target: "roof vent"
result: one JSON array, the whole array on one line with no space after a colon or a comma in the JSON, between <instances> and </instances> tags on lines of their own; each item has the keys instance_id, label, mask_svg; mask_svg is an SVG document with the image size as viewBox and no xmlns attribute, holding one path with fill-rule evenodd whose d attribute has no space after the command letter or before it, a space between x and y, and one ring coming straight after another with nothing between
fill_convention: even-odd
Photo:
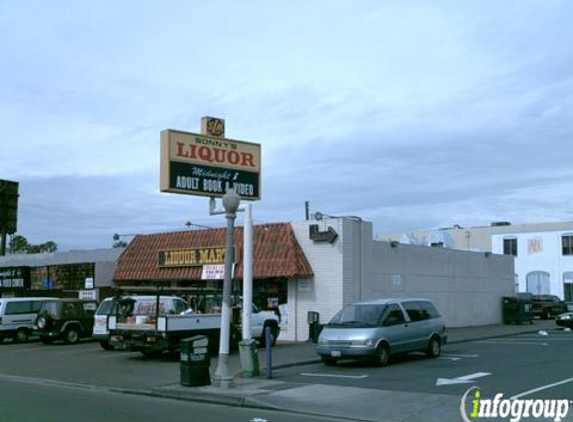
<instances>
[{"instance_id":1,"label":"roof vent","mask_svg":"<svg viewBox=\"0 0 573 422\"><path fill-rule=\"evenodd\" d=\"M500 221L498 222L492 222L491 225L492 227L509 226L512 224L509 222Z\"/></svg>"}]
</instances>

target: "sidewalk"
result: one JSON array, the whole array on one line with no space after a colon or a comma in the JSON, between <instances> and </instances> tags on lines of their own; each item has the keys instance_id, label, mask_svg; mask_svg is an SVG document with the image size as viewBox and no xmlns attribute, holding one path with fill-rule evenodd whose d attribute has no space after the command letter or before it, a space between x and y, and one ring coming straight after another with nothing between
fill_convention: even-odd
<instances>
[{"instance_id":1,"label":"sidewalk","mask_svg":"<svg viewBox=\"0 0 573 422\"><path fill-rule=\"evenodd\" d=\"M412 421L419 420L425 422L459 420L459 397L441 394L431 394L378 390L317 384L307 385L290 383L276 379L266 379L266 357L265 349L259 349L259 358L261 374L258 378L240 378L241 367L238 353L232 354L229 363L231 371L235 376L235 388L197 387L185 387L178 384L157 387L152 390L152 395L164 397L239 406L294 411L301 413L368 421L380 421L380 415L384 415L384 420L393 421ZM533 324L511 325L497 325L448 329L448 344L547 330L555 328L554 321L533 320ZM321 362L314 350L316 345L309 342L303 343L281 343L272 350L272 365L275 369L312 363ZM217 367L217 359L212 359L210 371L212 375ZM418 414L421 408L425 409L423 414Z\"/></svg>"}]
</instances>

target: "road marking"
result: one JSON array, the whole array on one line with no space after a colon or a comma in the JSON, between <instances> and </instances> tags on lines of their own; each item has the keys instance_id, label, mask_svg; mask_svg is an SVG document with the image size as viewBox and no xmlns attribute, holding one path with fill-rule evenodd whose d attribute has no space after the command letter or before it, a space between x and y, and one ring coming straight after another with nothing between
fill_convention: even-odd
<instances>
[{"instance_id":1,"label":"road marking","mask_svg":"<svg viewBox=\"0 0 573 422\"><path fill-rule=\"evenodd\" d=\"M339 378L360 379L368 378L370 376L368 375L342 375L330 374L310 373L301 373L300 375L304 376L317 377L322 377Z\"/></svg>"},{"instance_id":2,"label":"road marking","mask_svg":"<svg viewBox=\"0 0 573 422\"><path fill-rule=\"evenodd\" d=\"M510 400L514 400L519 398L525 396L541 391L557 386L572 382L573 382L573 378L571 378L551 384L545 385L525 392L515 395L510 398Z\"/></svg>"},{"instance_id":3,"label":"road marking","mask_svg":"<svg viewBox=\"0 0 573 422\"><path fill-rule=\"evenodd\" d=\"M556 336L552 336L548 338L544 338L543 340L552 341L556 341L569 342L573 341L573 338L566 338L563 336L558 337ZM539 338L529 337L524 337L519 339L519 340L530 341L537 340L535 339L539 340Z\"/></svg>"},{"instance_id":4,"label":"road marking","mask_svg":"<svg viewBox=\"0 0 573 422\"><path fill-rule=\"evenodd\" d=\"M448 385L459 384L463 384L473 382L474 379L483 377L491 375L491 373L485 372L479 372L473 374L457 377L452 379L438 378L436 382L436 386Z\"/></svg>"},{"instance_id":5,"label":"road marking","mask_svg":"<svg viewBox=\"0 0 573 422\"><path fill-rule=\"evenodd\" d=\"M466 354L448 353L442 353L441 356L448 358L476 358L480 356L477 354Z\"/></svg>"},{"instance_id":6,"label":"road marking","mask_svg":"<svg viewBox=\"0 0 573 422\"><path fill-rule=\"evenodd\" d=\"M539 342L530 341L532 342L520 341L505 341L498 339L492 339L490 340L485 340L475 341L475 343L490 344L495 344L516 345L522 345L543 346L547 346L550 344L546 342L539 343Z\"/></svg>"}]
</instances>

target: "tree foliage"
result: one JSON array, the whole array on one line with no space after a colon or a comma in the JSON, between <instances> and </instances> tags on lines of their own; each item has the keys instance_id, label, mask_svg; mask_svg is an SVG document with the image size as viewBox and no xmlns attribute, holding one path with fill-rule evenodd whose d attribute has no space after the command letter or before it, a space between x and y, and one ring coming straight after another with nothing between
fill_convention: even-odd
<instances>
[{"instance_id":1,"label":"tree foliage","mask_svg":"<svg viewBox=\"0 0 573 422\"><path fill-rule=\"evenodd\" d=\"M57 251L57 244L52 241L48 241L37 245L31 244L28 241L24 236L18 235L13 235L11 239L9 247L11 253L15 253L34 254L48 252L53 252Z\"/></svg>"}]
</instances>

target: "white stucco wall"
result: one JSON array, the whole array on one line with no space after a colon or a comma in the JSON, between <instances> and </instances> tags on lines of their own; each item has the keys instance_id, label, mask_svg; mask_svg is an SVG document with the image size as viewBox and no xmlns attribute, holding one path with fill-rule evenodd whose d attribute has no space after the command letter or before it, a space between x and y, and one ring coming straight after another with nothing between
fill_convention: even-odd
<instances>
[{"instance_id":1,"label":"white stucco wall","mask_svg":"<svg viewBox=\"0 0 573 422\"><path fill-rule=\"evenodd\" d=\"M305 342L308 338L307 312L311 311L320 312L320 323L326 323L345 305L356 301L388 297L405 296L428 297L435 302L450 327L493 324L501 322L501 296L514 295L514 266L512 257L481 253L400 244L393 248L390 243L372 240L372 223L343 218L328 218L319 222L311 221L292 223L293 230L315 274L311 280L290 280L288 291L288 329L281 333L281 339ZM339 235L335 243L315 242L309 238L309 224L318 224L320 232L332 227Z\"/></svg>"}]
</instances>

